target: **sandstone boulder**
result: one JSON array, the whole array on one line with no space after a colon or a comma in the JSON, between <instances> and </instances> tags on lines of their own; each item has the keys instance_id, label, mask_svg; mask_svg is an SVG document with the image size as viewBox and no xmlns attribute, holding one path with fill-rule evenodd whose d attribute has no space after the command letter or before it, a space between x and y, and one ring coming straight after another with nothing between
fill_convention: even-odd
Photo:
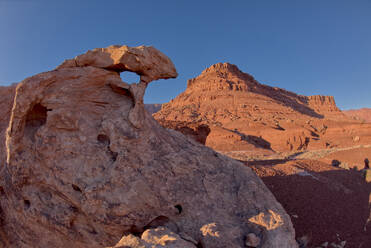
<instances>
[{"instance_id":1,"label":"sandstone boulder","mask_svg":"<svg viewBox=\"0 0 371 248\"><path fill-rule=\"evenodd\" d=\"M4 121L9 120L6 136L6 160L2 160L0 175L0 240L4 247L85 247L147 247L150 243L158 247L244 247L246 234L253 233L260 239L260 247L297 247L294 231L289 217L260 179L248 168L236 161L217 153L177 132L163 128L144 110L143 97L146 86L153 79L177 77L175 67L167 57L152 47L133 48L114 46L104 49L96 49L66 62L53 71L42 73L26 79L17 86L11 113ZM130 85L122 81L118 73L125 70L136 72L142 77L139 83ZM3 142L0 149L5 150Z\"/></svg>"}]
</instances>

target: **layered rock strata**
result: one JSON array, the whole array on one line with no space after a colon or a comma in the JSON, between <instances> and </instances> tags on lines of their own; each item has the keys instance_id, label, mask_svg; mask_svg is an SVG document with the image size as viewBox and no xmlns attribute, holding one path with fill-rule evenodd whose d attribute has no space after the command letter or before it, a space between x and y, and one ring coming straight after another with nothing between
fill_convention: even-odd
<instances>
[{"instance_id":1,"label":"layered rock strata","mask_svg":"<svg viewBox=\"0 0 371 248\"><path fill-rule=\"evenodd\" d=\"M346 115L353 119L362 121L363 122L371 123L371 108L364 108L360 109L356 109L343 111L345 115Z\"/></svg>"},{"instance_id":2,"label":"layered rock strata","mask_svg":"<svg viewBox=\"0 0 371 248\"><path fill-rule=\"evenodd\" d=\"M227 63L218 63L206 69L196 78L188 80L186 90L168 103L162 105L162 109L153 115L163 126L177 130L197 138L201 137L204 144L220 151L250 151L254 154L270 155L275 152L298 152L310 149L325 149L333 147L351 146L371 143L371 125L367 126L348 118L338 109L332 96L303 96L283 89L262 84L258 82L250 75L241 71L234 65ZM204 137L204 133L197 133L198 126L203 126L203 131L206 126L209 130L208 136ZM357 141L353 138L357 136L362 137ZM194 132L189 132L190 128Z\"/></svg>"}]
</instances>

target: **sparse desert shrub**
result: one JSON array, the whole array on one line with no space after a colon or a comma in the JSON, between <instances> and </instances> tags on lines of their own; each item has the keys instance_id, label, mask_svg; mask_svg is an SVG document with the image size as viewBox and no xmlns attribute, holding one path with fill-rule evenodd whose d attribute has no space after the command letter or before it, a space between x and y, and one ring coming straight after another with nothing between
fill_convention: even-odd
<instances>
[{"instance_id":1,"label":"sparse desert shrub","mask_svg":"<svg viewBox=\"0 0 371 248\"><path fill-rule=\"evenodd\" d=\"M341 163L339 160L334 159L333 161L332 159L331 165L335 167L339 167Z\"/></svg>"}]
</instances>

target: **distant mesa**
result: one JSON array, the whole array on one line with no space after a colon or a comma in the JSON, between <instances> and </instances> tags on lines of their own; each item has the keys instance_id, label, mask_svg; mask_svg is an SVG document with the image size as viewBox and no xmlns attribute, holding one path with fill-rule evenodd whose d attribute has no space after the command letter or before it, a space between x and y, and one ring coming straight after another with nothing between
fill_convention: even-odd
<instances>
[{"instance_id":1,"label":"distant mesa","mask_svg":"<svg viewBox=\"0 0 371 248\"><path fill-rule=\"evenodd\" d=\"M157 112L161 109L162 104L145 104L145 109L151 114L153 114Z\"/></svg>"},{"instance_id":2,"label":"distant mesa","mask_svg":"<svg viewBox=\"0 0 371 248\"><path fill-rule=\"evenodd\" d=\"M229 151L248 150L256 153L269 154L273 152L296 151L311 149L318 149L352 144L353 138L343 134L341 139L331 130L342 127L354 129L355 133L360 132L357 128L349 126L360 124L349 118L337 107L333 96L305 96L296 94L287 90L262 84L255 80L253 76L243 72L235 65L227 63L217 63L204 70L200 75L187 81L187 86L186 90L168 103L162 105L161 110L154 114L154 118L160 122L163 126L184 132L197 140L204 140L206 145L220 151ZM197 129L199 125L207 126L210 131L207 137L197 137ZM371 140L368 135L365 140Z\"/></svg>"},{"instance_id":3,"label":"distant mesa","mask_svg":"<svg viewBox=\"0 0 371 248\"><path fill-rule=\"evenodd\" d=\"M227 63L218 63L206 69L197 77L187 81L187 90L183 93L189 96L192 92L194 96L198 94L204 97L209 96L209 99L205 98L204 100L216 101L223 91L225 96L232 95L239 100L245 96L249 95L250 96L260 95L260 98L265 98L275 104L281 105L285 108L286 112L292 110L311 117L322 118L330 112L339 112L336 114L341 114L335 103L333 96L309 96L309 97L298 95L280 88L275 87L271 87L267 85L261 84L254 79L254 77L239 70L237 66ZM212 96L214 92L216 96ZM192 96L190 100L194 98ZM199 91L198 93L194 91Z\"/></svg>"},{"instance_id":4,"label":"distant mesa","mask_svg":"<svg viewBox=\"0 0 371 248\"><path fill-rule=\"evenodd\" d=\"M371 108L363 108L359 109L347 110L343 111L345 115L346 115L355 120L358 120L364 122L371 123Z\"/></svg>"}]
</instances>

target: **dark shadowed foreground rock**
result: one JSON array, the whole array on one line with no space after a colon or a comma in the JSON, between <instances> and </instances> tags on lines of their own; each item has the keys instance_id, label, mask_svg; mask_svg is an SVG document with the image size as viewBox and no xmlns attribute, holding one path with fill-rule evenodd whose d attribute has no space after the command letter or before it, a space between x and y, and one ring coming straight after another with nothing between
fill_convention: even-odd
<instances>
[{"instance_id":1,"label":"dark shadowed foreground rock","mask_svg":"<svg viewBox=\"0 0 371 248\"><path fill-rule=\"evenodd\" d=\"M172 61L153 47L140 47L134 48L113 46L105 49L96 49L66 62L53 71L42 73L26 79L17 86L6 137L6 161L2 161L0 189L0 239L3 247L158 247L244 247L247 235L253 233L260 239L260 247L297 247L291 222L285 211L258 177L248 168L197 143L177 132L162 128L144 109L143 96L147 84L154 79L177 77ZM135 72L141 76L140 83L130 85L121 81L119 72L127 70ZM5 150L3 142L0 150Z\"/></svg>"}]
</instances>

